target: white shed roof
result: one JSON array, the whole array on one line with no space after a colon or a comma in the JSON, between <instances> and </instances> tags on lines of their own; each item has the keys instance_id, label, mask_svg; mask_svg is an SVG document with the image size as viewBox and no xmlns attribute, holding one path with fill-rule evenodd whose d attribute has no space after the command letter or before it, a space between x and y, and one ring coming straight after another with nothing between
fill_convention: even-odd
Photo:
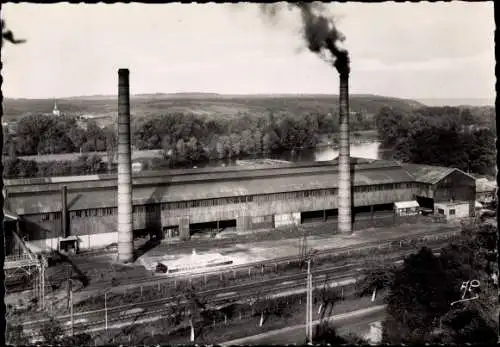
<instances>
[{"instance_id":1,"label":"white shed roof","mask_svg":"<svg viewBox=\"0 0 500 347\"><path fill-rule=\"evenodd\" d=\"M399 209L400 208L409 208L420 207L417 201L415 200L411 200L413 201L406 201L396 202L394 203L395 207Z\"/></svg>"}]
</instances>

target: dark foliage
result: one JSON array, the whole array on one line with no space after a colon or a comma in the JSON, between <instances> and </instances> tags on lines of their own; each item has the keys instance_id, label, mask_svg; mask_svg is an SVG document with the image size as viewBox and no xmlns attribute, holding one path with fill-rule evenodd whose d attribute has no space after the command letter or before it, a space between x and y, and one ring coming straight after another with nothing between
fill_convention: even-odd
<instances>
[{"instance_id":1,"label":"dark foliage","mask_svg":"<svg viewBox=\"0 0 500 347\"><path fill-rule=\"evenodd\" d=\"M434 342L459 344L476 342L485 343L495 343L497 338L498 312L496 305L498 298L498 285L491 279L491 274L499 272L496 256L496 228L489 225L481 225L470 229L464 228L462 238L443 248L439 257L434 256L429 249L422 248L418 254L412 255L405 260L403 268L395 272L393 281L387 303L387 318L384 323L383 334L383 341L392 344ZM481 286L468 296L478 295L475 300L452 304L463 297L462 284L472 280L478 280Z\"/></svg>"},{"instance_id":2,"label":"dark foliage","mask_svg":"<svg viewBox=\"0 0 500 347\"><path fill-rule=\"evenodd\" d=\"M467 172L490 175L494 174L495 162L495 125L493 108L476 108L472 109L455 107L424 107L411 112L388 108L383 108L375 117L376 125L383 147L395 149L394 158L404 162L455 167Z\"/></svg>"}]
</instances>

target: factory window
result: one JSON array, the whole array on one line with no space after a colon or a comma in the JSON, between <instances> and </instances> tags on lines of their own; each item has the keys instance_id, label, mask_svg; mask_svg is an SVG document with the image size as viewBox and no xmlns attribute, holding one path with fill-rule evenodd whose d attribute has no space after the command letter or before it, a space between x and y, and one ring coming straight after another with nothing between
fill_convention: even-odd
<instances>
[{"instance_id":1,"label":"factory window","mask_svg":"<svg viewBox=\"0 0 500 347\"><path fill-rule=\"evenodd\" d=\"M162 203L161 206L161 210L167 210L168 208L168 204L166 203Z\"/></svg>"},{"instance_id":2,"label":"factory window","mask_svg":"<svg viewBox=\"0 0 500 347\"><path fill-rule=\"evenodd\" d=\"M247 196L247 201L249 202L253 202L253 196Z\"/></svg>"},{"instance_id":3,"label":"factory window","mask_svg":"<svg viewBox=\"0 0 500 347\"><path fill-rule=\"evenodd\" d=\"M455 215L455 209L450 209L449 212L450 215Z\"/></svg>"},{"instance_id":4,"label":"factory window","mask_svg":"<svg viewBox=\"0 0 500 347\"><path fill-rule=\"evenodd\" d=\"M149 213L154 213L156 210L156 205L146 205L146 212Z\"/></svg>"},{"instance_id":5,"label":"factory window","mask_svg":"<svg viewBox=\"0 0 500 347\"><path fill-rule=\"evenodd\" d=\"M46 214L42 214L41 216L41 220L44 221L48 221L50 220L50 216L47 212Z\"/></svg>"},{"instance_id":6,"label":"factory window","mask_svg":"<svg viewBox=\"0 0 500 347\"><path fill-rule=\"evenodd\" d=\"M82 211L80 210L78 211L76 211L76 216L79 218L83 217L82 216Z\"/></svg>"},{"instance_id":7,"label":"factory window","mask_svg":"<svg viewBox=\"0 0 500 347\"><path fill-rule=\"evenodd\" d=\"M438 208L438 213L444 215L444 209Z\"/></svg>"}]
</instances>

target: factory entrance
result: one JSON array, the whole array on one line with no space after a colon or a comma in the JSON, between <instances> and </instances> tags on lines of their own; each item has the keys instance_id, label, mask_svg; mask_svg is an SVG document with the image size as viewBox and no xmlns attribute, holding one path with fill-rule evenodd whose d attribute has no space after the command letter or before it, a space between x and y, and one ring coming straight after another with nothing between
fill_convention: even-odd
<instances>
[{"instance_id":1,"label":"factory entrance","mask_svg":"<svg viewBox=\"0 0 500 347\"><path fill-rule=\"evenodd\" d=\"M236 229L236 219L231 220L225 220L209 222L200 223L196 223L190 224L190 234L191 236L207 234L211 235L213 237L218 233L224 230L231 229Z\"/></svg>"},{"instance_id":2,"label":"factory entrance","mask_svg":"<svg viewBox=\"0 0 500 347\"><path fill-rule=\"evenodd\" d=\"M374 218L386 218L393 217L394 213L394 206L393 202L388 204L381 204L373 205Z\"/></svg>"},{"instance_id":3,"label":"factory entrance","mask_svg":"<svg viewBox=\"0 0 500 347\"><path fill-rule=\"evenodd\" d=\"M178 225L174 226L167 226L162 228L163 236L163 238L168 239L179 237L180 234Z\"/></svg>"},{"instance_id":4,"label":"factory entrance","mask_svg":"<svg viewBox=\"0 0 500 347\"><path fill-rule=\"evenodd\" d=\"M352 216L354 221L366 220L371 219L372 215L370 206L357 206L359 207L354 207L352 210Z\"/></svg>"},{"instance_id":5,"label":"factory entrance","mask_svg":"<svg viewBox=\"0 0 500 347\"><path fill-rule=\"evenodd\" d=\"M331 209L327 210L318 210L301 212L301 224L304 224L325 221L339 218L338 217L338 210L336 209Z\"/></svg>"},{"instance_id":6,"label":"factory entrance","mask_svg":"<svg viewBox=\"0 0 500 347\"><path fill-rule=\"evenodd\" d=\"M324 210L318 210L314 211L311 211L301 212L301 224L313 223L316 222L325 221L326 219L326 211Z\"/></svg>"}]
</instances>

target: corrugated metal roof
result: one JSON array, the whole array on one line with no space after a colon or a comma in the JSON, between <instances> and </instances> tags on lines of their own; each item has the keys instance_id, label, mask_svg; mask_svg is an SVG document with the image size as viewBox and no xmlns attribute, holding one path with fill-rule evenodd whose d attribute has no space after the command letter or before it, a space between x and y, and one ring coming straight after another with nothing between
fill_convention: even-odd
<instances>
[{"instance_id":1,"label":"corrugated metal roof","mask_svg":"<svg viewBox=\"0 0 500 347\"><path fill-rule=\"evenodd\" d=\"M434 184L438 182L447 176L451 173L457 169L444 167L415 164L403 164L402 166L414 177L416 182L426 183L430 184Z\"/></svg>"},{"instance_id":2,"label":"corrugated metal roof","mask_svg":"<svg viewBox=\"0 0 500 347\"><path fill-rule=\"evenodd\" d=\"M133 198L134 204L141 204L157 202L169 202L237 196L278 193L282 192L321 189L337 188L338 176L336 170L319 174L312 174L268 177L264 179L252 178L212 181L188 182L180 183L133 187ZM60 194L41 194L34 196L30 194L24 194L10 197L9 202L10 206L20 214L56 212L61 210ZM68 210L76 210L103 207L116 207L117 195L116 189L94 189L78 193L68 192ZM354 175L354 186L367 185L412 182L414 178L404 170L399 168L356 171Z\"/></svg>"},{"instance_id":3,"label":"corrugated metal roof","mask_svg":"<svg viewBox=\"0 0 500 347\"><path fill-rule=\"evenodd\" d=\"M476 191L477 193L486 192L492 192L496 190L496 182L494 181L489 181L489 180L485 178L481 178L476 180Z\"/></svg>"},{"instance_id":4,"label":"corrugated metal roof","mask_svg":"<svg viewBox=\"0 0 500 347\"><path fill-rule=\"evenodd\" d=\"M420 206L417 201L413 200L414 201L403 201L395 202L394 204L396 208L411 208L418 207Z\"/></svg>"}]
</instances>

